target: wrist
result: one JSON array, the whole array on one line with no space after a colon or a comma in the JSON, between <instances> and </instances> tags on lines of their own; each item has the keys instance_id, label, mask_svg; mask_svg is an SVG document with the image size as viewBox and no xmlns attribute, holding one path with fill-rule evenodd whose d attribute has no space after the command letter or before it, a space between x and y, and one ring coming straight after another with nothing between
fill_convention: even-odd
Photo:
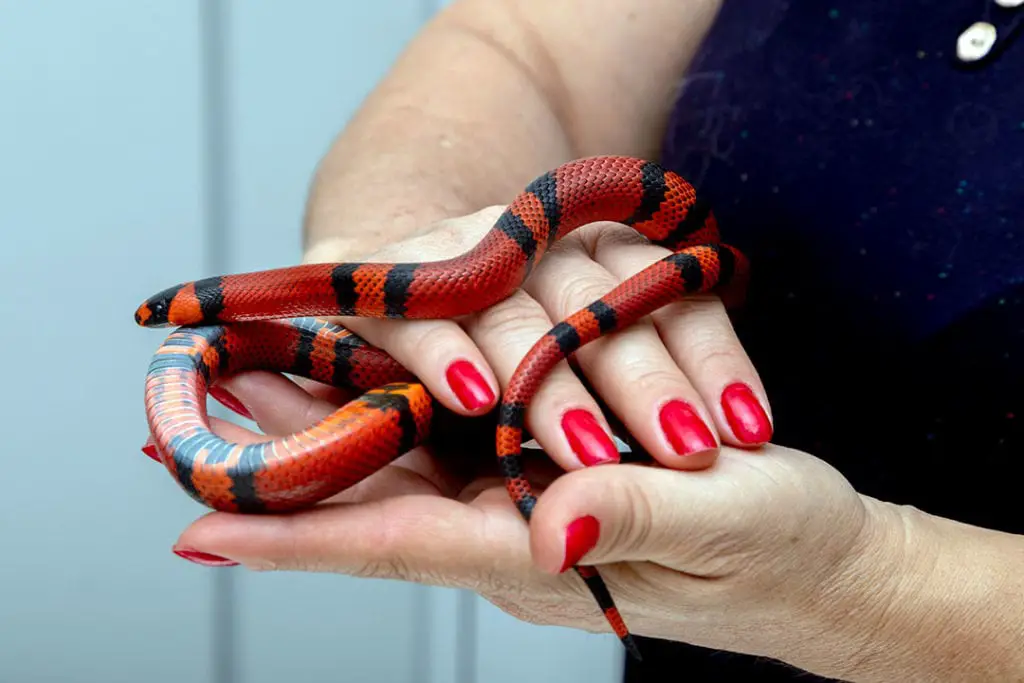
<instances>
[{"instance_id":1,"label":"wrist","mask_svg":"<svg viewBox=\"0 0 1024 683\"><path fill-rule=\"evenodd\" d=\"M1021 537L957 523L907 506L898 506L862 496L868 512L859 541L827 590L817 619L823 634L806 658L808 670L850 681L935 680L1021 680L1024 676L1024 660L1018 644L1024 639L1024 582L1013 568L1022 566L1024 547Z\"/></svg>"}]
</instances>

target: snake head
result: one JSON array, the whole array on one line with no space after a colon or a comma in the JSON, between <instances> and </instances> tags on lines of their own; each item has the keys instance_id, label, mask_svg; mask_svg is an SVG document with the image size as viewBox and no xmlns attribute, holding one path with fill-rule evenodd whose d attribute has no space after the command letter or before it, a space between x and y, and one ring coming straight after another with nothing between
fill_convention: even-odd
<instances>
[{"instance_id":1,"label":"snake head","mask_svg":"<svg viewBox=\"0 0 1024 683\"><path fill-rule=\"evenodd\" d=\"M180 285L168 288L150 297L138 307L135 313L135 320L138 325L145 327L165 327L170 325L172 303L183 286Z\"/></svg>"}]
</instances>

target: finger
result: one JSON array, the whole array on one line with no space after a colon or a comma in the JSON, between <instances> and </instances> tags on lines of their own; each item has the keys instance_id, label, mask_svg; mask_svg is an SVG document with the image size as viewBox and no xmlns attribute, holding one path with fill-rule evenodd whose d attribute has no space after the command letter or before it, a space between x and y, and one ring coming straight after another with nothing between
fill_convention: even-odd
<instances>
[{"instance_id":1,"label":"finger","mask_svg":"<svg viewBox=\"0 0 1024 683\"><path fill-rule=\"evenodd\" d=\"M663 468L628 465L569 473L553 482L539 500L531 518L531 551L537 565L545 571L559 573L576 564L591 565L631 561L648 561L681 571L691 571L693 556L708 545L702 541L710 537L721 539L725 533L741 539L747 528L743 520L757 515L729 514L731 508L737 507L737 500L721 483L724 476L718 469L736 470L736 459L752 457L741 451L725 450L715 468L701 472L681 472ZM769 504L763 487L744 494L741 508Z\"/></svg>"},{"instance_id":2,"label":"finger","mask_svg":"<svg viewBox=\"0 0 1024 683\"><path fill-rule=\"evenodd\" d=\"M265 371L246 371L219 378L216 384L209 387L208 394L221 404L243 418L253 421L256 420L246 402L251 401L266 405L268 401L260 401L260 395L252 392L254 388L265 386L270 390L279 389L284 386L280 381L271 379L267 376L275 376L286 382L290 382L301 388L312 398L335 405L341 405L354 398L354 391L332 386L303 377L286 378L281 375ZM249 381L249 377L254 377L257 381ZM239 392L245 399L239 398Z\"/></svg>"},{"instance_id":3,"label":"finger","mask_svg":"<svg viewBox=\"0 0 1024 683\"><path fill-rule=\"evenodd\" d=\"M338 319L339 323L375 346L382 348L422 381L441 403L458 414L476 416L489 412L497 404L498 382L481 352L457 322L446 320L390 320L344 317ZM463 254L479 242L501 213L504 207L492 206L471 215L440 222L412 238L383 248L365 260L374 262L424 262L437 261ZM320 250L316 259L326 260L329 255ZM336 254L329 260L344 260L345 254Z\"/></svg>"},{"instance_id":4,"label":"finger","mask_svg":"<svg viewBox=\"0 0 1024 683\"><path fill-rule=\"evenodd\" d=\"M334 386L299 376L294 376L290 378L296 385L315 398L325 401L334 405L343 405L357 396L357 391Z\"/></svg>"},{"instance_id":5,"label":"finger","mask_svg":"<svg viewBox=\"0 0 1024 683\"><path fill-rule=\"evenodd\" d=\"M480 416L493 409L497 401L499 384L484 355L466 332L456 322L445 320L386 320L342 318L343 324L368 342L383 349L418 378L441 403L453 411L465 416Z\"/></svg>"},{"instance_id":6,"label":"finger","mask_svg":"<svg viewBox=\"0 0 1024 683\"><path fill-rule=\"evenodd\" d=\"M338 404L312 395L290 379L278 373L256 371L241 373L225 378L218 385L246 408L251 417L265 434L276 437L291 434L311 426L338 408Z\"/></svg>"},{"instance_id":7,"label":"finger","mask_svg":"<svg viewBox=\"0 0 1024 683\"><path fill-rule=\"evenodd\" d=\"M651 315L660 333L661 342L696 391L701 403L712 416L715 429L725 442L737 446L757 446L770 441L773 429L766 393L757 373L734 330L727 311L719 298L713 295L701 295L688 298L660 309ZM591 245L595 259L619 279L624 280L671 253L666 249L652 245L641 239L631 230L622 227L594 233Z\"/></svg>"},{"instance_id":8,"label":"finger","mask_svg":"<svg viewBox=\"0 0 1024 683\"><path fill-rule=\"evenodd\" d=\"M566 362L559 362L543 380L527 409L525 417L526 427L548 455L563 468L568 469L618 462L620 455L611 435L611 430L598 404ZM499 378L503 388L507 388L520 363L537 341L547 334L554 324L539 303L521 290L467 322L467 329Z\"/></svg>"},{"instance_id":9,"label":"finger","mask_svg":"<svg viewBox=\"0 0 1024 683\"><path fill-rule=\"evenodd\" d=\"M511 509L498 514L436 496L407 495L353 505L329 505L287 516L246 516L215 514L199 519L180 536L175 549L212 554L254 569L317 571L470 588L529 567L528 531Z\"/></svg>"},{"instance_id":10,"label":"finger","mask_svg":"<svg viewBox=\"0 0 1024 683\"><path fill-rule=\"evenodd\" d=\"M713 423L700 395L667 350L652 323L647 319L601 338L579 349L575 354L580 369L603 400L622 421L630 433L651 456L667 467L683 469L700 469L710 466L718 454L718 441L711 427ZM527 288L554 318L563 319L598 300L619 284L620 279L591 258L580 238L570 235L559 249L550 254L547 261L538 267Z\"/></svg>"}]
</instances>

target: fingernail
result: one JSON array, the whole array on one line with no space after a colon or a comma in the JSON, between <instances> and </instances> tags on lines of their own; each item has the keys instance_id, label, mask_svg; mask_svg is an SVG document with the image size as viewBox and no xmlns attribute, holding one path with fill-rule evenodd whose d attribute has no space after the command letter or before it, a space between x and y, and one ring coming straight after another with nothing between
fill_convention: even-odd
<instances>
[{"instance_id":1,"label":"fingernail","mask_svg":"<svg viewBox=\"0 0 1024 683\"><path fill-rule=\"evenodd\" d=\"M161 462L155 443L151 440L147 440L141 449L143 453L152 459L157 462Z\"/></svg>"},{"instance_id":2,"label":"fingernail","mask_svg":"<svg viewBox=\"0 0 1024 683\"><path fill-rule=\"evenodd\" d=\"M460 360L451 364L448 368L446 374L447 381L459 400L467 410L475 410L492 402L495 396L485 379L469 361Z\"/></svg>"},{"instance_id":3,"label":"fingernail","mask_svg":"<svg viewBox=\"0 0 1024 683\"><path fill-rule=\"evenodd\" d=\"M253 417L249 410L244 406L240 400L220 385L214 385L208 389L210 395L227 408L240 415L245 418L252 420Z\"/></svg>"},{"instance_id":4,"label":"fingernail","mask_svg":"<svg viewBox=\"0 0 1024 683\"><path fill-rule=\"evenodd\" d=\"M577 519L568 525L566 532L566 546L563 564L560 572L564 572L579 563L585 554L595 547L599 538L600 524L595 517L588 515Z\"/></svg>"},{"instance_id":5,"label":"fingernail","mask_svg":"<svg viewBox=\"0 0 1024 683\"><path fill-rule=\"evenodd\" d=\"M620 462L620 455L615 444L594 416L588 411L581 409L575 409L565 413L562 419L562 427L572 450L583 465L587 467L602 464Z\"/></svg>"},{"instance_id":6,"label":"fingernail","mask_svg":"<svg viewBox=\"0 0 1024 683\"><path fill-rule=\"evenodd\" d=\"M727 387L722 393L721 404L729 424L737 438L745 444L759 444L766 443L771 439L773 428L765 410L749 386L741 383L736 383Z\"/></svg>"},{"instance_id":7,"label":"fingernail","mask_svg":"<svg viewBox=\"0 0 1024 683\"><path fill-rule=\"evenodd\" d=\"M688 403L678 400L673 400L662 407L659 415L661 427L673 450L679 455L688 455L717 448L717 441L705 422L700 416Z\"/></svg>"},{"instance_id":8,"label":"fingernail","mask_svg":"<svg viewBox=\"0 0 1024 683\"><path fill-rule=\"evenodd\" d=\"M177 555L185 559L197 564L210 567L227 567L240 565L239 563L216 555L187 548L174 548L173 552Z\"/></svg>"}]
</instances>

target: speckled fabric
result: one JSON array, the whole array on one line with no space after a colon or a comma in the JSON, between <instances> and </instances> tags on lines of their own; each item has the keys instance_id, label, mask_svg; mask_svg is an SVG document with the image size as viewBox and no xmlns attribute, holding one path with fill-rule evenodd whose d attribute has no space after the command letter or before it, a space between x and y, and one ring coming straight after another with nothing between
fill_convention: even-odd
<instances>
[{"instance_id":1,"label":"speckled fabric","mask_svg":"<svg viewBox=\"0 0 1024 683\"><path fill-rule=\"evenodd\" d=\"M999 8L992 0L865 0L822 3L770 0L728 0L686 78L664 142L662 163L689 178L714 205L725 239L747 251L753 263L751 298L735 323L769 390L777 425L776 442L808 451L834 464L862 493L968 523L1020 533L1024 530L1017 461L1024 456L1024 67L1024 40L1015 40L1024 11ZM756 681L822 680L763 660L644 639L645 665L627 667L627 681L718 681L729 675ZM985 18L998 28L1002 42L995 59L967 69L955 59L957 36L972 23Z\"/></svg>"}]
</instances>

